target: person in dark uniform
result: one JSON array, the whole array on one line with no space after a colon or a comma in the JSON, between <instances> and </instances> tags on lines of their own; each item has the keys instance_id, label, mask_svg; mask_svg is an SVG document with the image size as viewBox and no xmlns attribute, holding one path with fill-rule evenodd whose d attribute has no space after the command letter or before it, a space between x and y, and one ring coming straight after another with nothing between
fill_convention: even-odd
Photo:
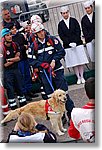
<instances>
[{"instance_id":1,"label":"person in dark uniform","mask_svg":"<svg viewBox=\"0 0 102 150\"><path fill-rule=\"evenodd\" d=\"M11 18L9 10L5 8L3 8L1 12L2 14L2 20L3 18L2 24L3 28L9 28L10 27L13 22L18 30L21 28L20 23L16 20L15 20L12 18Z\"/></svg>"},{"instance_id":2,"label":"person in dark uniform","mask_svg":"<svg viewBox=\"0 0 102 150\"><path fill-rule=\"evenodd\" d=\"M44 29L44 28L43 24L39 23L34 23L36 24L32 24L31 29L36 35L36 40L33 44L32 42L31 48L28 53L29 62L33 67L38 69L39 75L42 85L41 89L43 90L42 92L42 96L45 100L51 97L51 94L57 89L61 89L65 91L66 91L67 97L68 99L66 103L66 108L68 111L68 115L70 119L72 108L73 110L74 105L73 101L70 98L68 94L68 85L64 77L64 68L61 63L60 60L65 56L65 52L60 42L55 36L47 35ZM35 43L36 41L36 45Z\"/></svg>"},{"instance_id":3,"label":"person in dark uniform","mask_svg":"<svg viewBox=\"0 0 102 150\"><path fill-rule=\"evenodd\" d=\"M20 107L25 105L26 103L26 99L24 95L21 93L23 93L22 90L22 79L21 74L18 68L18 63L20 60L20 50L18 45L17 44L17 43L12 42L12 36L10 30L8 28L4 28L4 30L3 28L1 32L2 42L2 47L3 59L4 75L4 85L5 89L7 89L8 100L10 108L12 109L16 109L17 107L17 105L15 97L15 90L16 90L18 97Z\"/></svg>"},{"instance_id":4,"label":"person in dark uniform","mask_svg":"<svg viewBox=\"0 0 102 150\"><path fill-rule=\"evenodd\" d=\"M28 43L23 34L18 32L17 33L17 29L15 25L13 23L10 28L12 34L12 38L13 42L19 43L17 44L20 46L21 54L21 59L18 64L18 68L19 68L22 75L23 81L23 93L25 96L27 100L27 101L31 101L33 96L33 98L36 97L38 96L36 95L31 92L32 90L32 81L30 71L30 67L28 61L28 60L26 52L28 48Z\"/></svg>"},{"instance_id":5,"label":"person in dark uniform","mask_svg":"<svg viewBox=\"0 0 102 150\"><path fill-rule=\"evenodd\" d=\"M84 64L88 63L88 60L86 54L84 50L84 48L81 38L81 31L80 26L77 20L74 18L70 16L69 8L66 6L62 6L60 10L62 16L62 20L59 22L58 27L58 32L59 36L63 42L63 46L64 46L66 52L65 59L66 68L74 67L73 68L77 77L77 84L85 83L85 80L83 75L84 73Z\"/></svg>"},{"instance_id":6,"label":"person in dark uniform","mask_svg":"<svg viewBox=\"0 0 102 150\"><path fill-rule=\"evenodd\" d=\"M89 56L91 60L91 62L95 62L95 13L92 2L90 1L86 1L84 4L84 6L86 13L82 18L81 22L82 30L85 40L86 44L86 46Z\"/></svg>"}]
</instances>

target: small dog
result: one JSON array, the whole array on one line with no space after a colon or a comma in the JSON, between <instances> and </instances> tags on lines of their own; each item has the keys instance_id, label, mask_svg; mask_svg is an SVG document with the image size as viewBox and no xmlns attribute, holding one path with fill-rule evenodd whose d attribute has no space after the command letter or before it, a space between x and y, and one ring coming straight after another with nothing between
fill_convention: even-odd
<instances>
[{"instance_id":1,"label":"small dog","mask_svg":"<svg viewBox=\"0 0 102 150\"><path fill-rule=\"evenodd\" d=\"M53 128L59 136L65 134L63 133L67 131L67 129L64 129L63 125L62 124L62 117L65 111L66 94L65 91L64 91L60 89L57 90L53 92L55 93L53 93L51 98L49 100L48 98L48 103L50 106L50 108L54 111L48 111L47 114L45 109L46 104L46 100L42 100L34 102L29 103L26 105L20 108L14 109L16 110L11 110L7 116L1 121L1 125L2 124L9 121L13 119L17 119L19 115L23 112L29 113L34 116L35 120L37 118L46 120L46 117L50 118L51 124Z\"/></svg>"}]
</instances>

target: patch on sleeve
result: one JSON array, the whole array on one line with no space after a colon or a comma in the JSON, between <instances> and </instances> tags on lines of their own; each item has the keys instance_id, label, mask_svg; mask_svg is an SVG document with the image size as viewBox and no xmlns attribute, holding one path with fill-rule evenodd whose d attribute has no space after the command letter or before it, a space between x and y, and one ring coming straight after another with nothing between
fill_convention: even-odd
<instances>
[{"instance_id":1,"label":"patch on sleeve","mask_svg":"<svg viewBox=\"0 0 102 150\"><path fill-rule=\"evenodd\" d=\"M57 45L58 44L58 40L56 39L54 39L55 44Z\"/></svg>"}]
</instances>

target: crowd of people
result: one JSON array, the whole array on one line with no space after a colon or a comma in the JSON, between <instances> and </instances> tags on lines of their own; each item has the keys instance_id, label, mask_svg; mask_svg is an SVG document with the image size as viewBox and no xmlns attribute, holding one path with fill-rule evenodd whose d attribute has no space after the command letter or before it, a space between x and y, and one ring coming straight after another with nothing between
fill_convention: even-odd
<instances>
[{"instance_id":1,"label":"crowd of people","mask_svg":"<svg viewBox=\"0 0 102 150\"><path fill-rule=\"evenodd\" d=\"M77 123L75 121L73 115L76 108L75 108L73 100L70 97L68 93L68 84L64 77L64 68L61 62L61 59L64 59L65 61L66 68L72 67L74 70L77 77L77 84L85 84L85 91L88 87L89 93L94 91L94 85L92 85L93 79L85 82L84 73L84 65L90 62L95 62L94 50L95 46L95 12L93 8L93 4L91 1L87 1L83 4L86 11L86 15L82 17L81 24L83 34L85 39L87 51L91 60L89 60L85 52L85 49L81 37L81 29L79 24L77 20L70 16L70 12L68 7L64 6L60 8L60 12L62 16L62 20L58 23L58 32L59 36L63 43L63 46L58 38L50 34L45 28L42 19L37 15L33 15L30 20L25 22L21 24L16 20L12 19L8 10L4 8L2 10L2 14L3 22L2 20L1 41L0 46L1 48L3 69L3 87L7 90L8 102L9 107L13 110L17 108L17 107L21 107L27 104L27 101L31 101L33 97L37 97L37 96L32 89L32 78L36 83L36 79L39 77L41 85L40 89L42 96L42 98L46 100L51 97L52 93L57 89L61 89L65 91L67 96L67 100L65 106L67 113L67 115L70 121L70 126L68 130L69 135L77 139L84 136L80 132L76 126ZM28 120L33 118L28 114L24 114L18 119L20 126L17 121L15 129L15 133L11 134L9 138L13 136L19 142L19 133L23 142L23 137L29 134L33 138L37 138L38 134L42 137L40 139L45 142L56 142L56 138L54 134L50 132L50 138L48 138L48 129L44 128L44 132L40 131L33 129L35 125L35 121L33 119L32 126L29 127L27 123L26 130L21 128L22 129L18 132L21 126L22 119ZM75 132L72 130L78 130L78 135L75 136L71 133ZM89 99L95 99L94 95L91 97L87 94ZM91 140L87 139L86 141L90 142ZM88 132L94 133L94 131L90 131ZM88 109L94 109L89 107ZM94 136L92 133L90 136ZM63 117L65 118L65 113ZM51 139L52 135L54 137ZM86 108L84 111L87 111Z\"/></svg>"}]
</instances>

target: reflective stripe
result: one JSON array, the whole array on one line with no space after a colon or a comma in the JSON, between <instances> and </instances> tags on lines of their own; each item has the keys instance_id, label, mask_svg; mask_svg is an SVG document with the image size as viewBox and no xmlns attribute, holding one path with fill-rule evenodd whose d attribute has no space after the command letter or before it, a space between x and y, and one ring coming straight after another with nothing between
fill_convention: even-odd
<instances>
[{"instance_id":1,"label":"reflective stripe","mask_svg":"<svg viewBox=\"0 0 102 150\"><path fill-rule=\"evenodd\" d=\"M6 111L8 112L3 112L3 115L7 115L10 111Z\"/></svg>"},{"instance_id":2,"label":"reflective stripe","mask_svg":"<svg viewBox=\"0 0 102 150\"><path fill-rule=\"evenodd\" d=\"M41 94L47 94L45 92L41 92Z\"/></svg>"},{"instance_id":3,"label":"reflective stripe","mask_svg":"<svg viewBox=\"0 0 102 150\"><path fill-rule=\"evenodd\" d=\"M45 48L45 51L53 50L54 49L51 45L50 47Z\"/></svg>"},{"instance_id":4,"label":"reflective stripe","mask_svg":"<svg viewBox=\"0 0 102 150\"><path fill-rule=\"evenodd\" d=\"M62 65L60 68L53 70L56 71L61 69L65 69L64 68Z\"/></svg>"},{"instance_id":5,"label":"reflective stripe","mask_svg":"<svg viewBox=\"0 0 102 150\"><path fill-rule=\"evenodd\" d=\"M8 103L7 105L2 105L2 108L7 108L8 107Z\"/></svg>"},{"instance_id":6,"label":"reflective stripe","mask_svg":"<svg viewBox=\"0 0 102 150\"><path fill-rule=\"evenodd\" d=\"M18 101L21 103L27 101L25 100L27 99L23 98Z\"/></svg>"},{"instance_id":7,"label":"reflective stripe","mask_svg":"<svg viewBox=\"0 0 102 150\"><path fill-rule=\"evenodd\" d=\"M43 89L43 87L40 88Z\"/></svg>"},{"instance_id":8,"label":"reflective stripe","mask_svg":"<svg viewBox=\"0 0 102 150\"><path fill-rule=\"evenodd\" d=\"M8 99L9 102L14 102L16 100L14 99Z\"/></svg>"},{"instance_id":9,"label":"reflective stripe","mask_svg":"<svg viewBox=\"0 0 102 150\"><path fill-rule=\"evenodd\" d=\"M33 56L29 54L26 56L29 58L36 59L36 58L33 54Z\"/></svg>"},{"instance_id":10,"label":"reflective stripe","mask_svg":"<svg viewBox=\"0 0 102 150\"><path fill-rule=\"evenodd\" d=\"M10 104L10 107L18 105L15 103L17 102Z\"/></svg>"},{"instance_id":11,"label":"reflective stripe","mask_svg":"<svg viewBox=\"0 0 102 150\"><path fill-rule=\"evenodd\" d=\"M54 48L52 46L42 49L38 50L38 54L43 53L45 51L53 50Z\"/></svg>"},{"instance_id":12,"label":"reflective stripe","mask_svg":"<svg viewBox=\"0 0 102 150\"><path fill-rule=\"evenodd\" d=\"M49 97L47 98L51 98L52 94L46 95Z\"/></svg>"}]
</instances>

